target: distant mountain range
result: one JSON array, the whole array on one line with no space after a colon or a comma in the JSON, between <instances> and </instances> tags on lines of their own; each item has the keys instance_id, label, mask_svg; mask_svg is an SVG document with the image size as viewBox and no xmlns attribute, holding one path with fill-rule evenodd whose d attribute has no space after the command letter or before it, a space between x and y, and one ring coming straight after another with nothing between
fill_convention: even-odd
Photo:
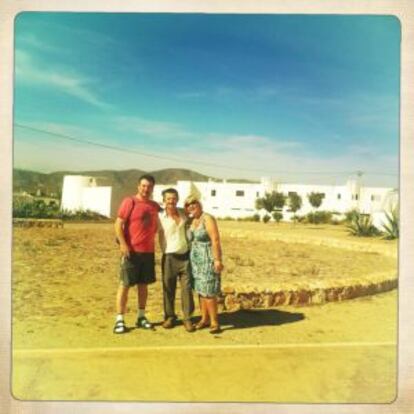
<instances>
[{"instance_id":1,"label":"distant mountain range","mask_svg":"<svg viewBox=\"0 0 414 414\"><path fill-rule=\"evenodd\" d=\"M83 175L95 177L99 186L112 186L112 199L111 212L116 211L121 201L125 196L136 193L137 183L140 176L146 173L153 175L157 184L170 184L175 185L178 180L203 181L207 181L210 177L204 175L187 169L166 169L149 172L135 169L118 171L112 170L86 171L62 171L50 173L42 173L20 169L13 169L13 192L17 193L26 192L34 195L39 190L43 195L55 197L60 199L64 175ZM250 182L246 180L227 180L229 181Z\"/></svg>"}]
</instances>

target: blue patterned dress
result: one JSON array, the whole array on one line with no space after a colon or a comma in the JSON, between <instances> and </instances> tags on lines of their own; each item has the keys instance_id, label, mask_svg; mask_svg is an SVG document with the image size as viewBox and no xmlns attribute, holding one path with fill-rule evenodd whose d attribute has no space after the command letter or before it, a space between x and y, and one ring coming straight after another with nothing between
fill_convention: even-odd
<instances>
[{"instance_id":1,"label":"blue patterned dress","mask_svg":"<svg viewBox=\"0 0 414 414\"><path fill-rule=\"evenodd\" d=\"M202 219L198 227L194 229L190 229L190 235L192 243L190 254L190 260L191 266L193 287L196 292L202 296L217 296L220 292L220 274L217 274L214 270L214 262L212 252L211 240L205 227L204 220Z\"/></svg>"}]
</instances>

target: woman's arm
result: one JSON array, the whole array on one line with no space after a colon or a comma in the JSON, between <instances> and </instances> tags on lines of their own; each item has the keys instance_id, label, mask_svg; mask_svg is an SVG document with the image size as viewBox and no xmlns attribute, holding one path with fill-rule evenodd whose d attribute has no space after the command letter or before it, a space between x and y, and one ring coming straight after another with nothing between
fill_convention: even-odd
<instances>
[{"instance_id":1,"label":"woman's arm","mask_svg":"<svg viewBox=\"0 0 414 414\"><path fill-rule=\"evenodd\" d=\"M213 217L209 215L205 215L205 226L208 234L211 240L212 246L212 251L214 262L214 268L217 273L220 273L224 267L222 261L222 254L220 238L218 229L216 221Z\"/></svg>"}]
</instances>

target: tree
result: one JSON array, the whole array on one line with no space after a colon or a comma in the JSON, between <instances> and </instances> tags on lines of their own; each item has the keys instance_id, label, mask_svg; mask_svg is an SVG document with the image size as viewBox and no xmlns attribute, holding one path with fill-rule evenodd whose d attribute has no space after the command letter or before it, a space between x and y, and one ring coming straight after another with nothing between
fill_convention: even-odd
<instances>
[{"instance_id":1,"label":"tree","mask_svg":"<svg viewBox=\"0 0 414 414\"><path fill-rule=\"evenodd\" d=\"M302 200L301 196L296 193L290 193L289 195L289 199L288 201L290 210L294 213L296 213L302 206Z\"/></svg>"},{"instance_id":2,"label":"tree","mask_svg":"<svg viewBox=\"0 0 414 414\"><path fill-rule=\"evenodd\" d=\"M259 209L265 209L268 213L272 213L275 209L275 208L282 209L284 206L286 201L286 197L283 193L273 192L271 193L265 193L265 196L256 200L256 208Z\"/></svg>"},{"instance_id":3,"label":"tree","mask_svg":"<svg viewBox=\"0 0 414 414\"><path fill-rule=\"evenodd\" d=\"M308 194L308 199L312 207L316 208L316 209L320 207L322 203L322 201L325 196L325 194L312 192L313 193Z\"/></svg>"},{"instance_id":4,"label":"tree","mask_svg":"<svg viewBox=\"0 0 414 414\"><path fill-rule=\"evenodd\" d=\"M283 193L279 192L272 192L272 196L274 200L274 204L277 209L283 209L283 208L285 205L286 201L286 197Z\"/></svg>"},{"instance_id":5,"label":"tree","mask_svg":"<svg viewBox=\"0 0 414 414\"><path fill-rule=\"evenodd\" d=\"M273 211L274 207L273 201L270 193L265 193L265 196L261 198L257 198L256 201L256 207L258 210L263 209L270 213Z\"/></svg>"},{"instance_id":6,"label":"tree","mask_svg":"<svg viewBox=\"0 0 414 414\"><path fill-rule=\"evenodd\" d=\"M292 217L294 222L296 222L297 218L296 214L295 214L302 206L302 200L301 196L296 193L290 193L288 197L289 198L288 201L290 210L294 213L293 217Z\"/></svg>"}]
</instances>

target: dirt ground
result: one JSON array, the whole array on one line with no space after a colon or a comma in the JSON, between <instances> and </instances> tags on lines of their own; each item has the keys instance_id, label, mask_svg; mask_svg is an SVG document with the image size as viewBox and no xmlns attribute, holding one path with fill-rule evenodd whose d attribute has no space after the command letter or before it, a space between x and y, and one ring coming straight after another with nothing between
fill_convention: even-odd
<instances>
[{"instance_id":1,"label":"dirt ground","mask_svg":"<svg viewBox=\"0 0 414 414\"><path fill-rule=\"evenodd\" d=\"M221 313L222 334L212 335L206 330L188 333L180 325L169 331L162 328L162 295L160 279L149 288L148 317L157 324L153 332L134 328L137 304L135 291L130 292L129 311L125 318L130 332L116 336L112 332L115 313L115 299L119 254L115 243L112 224L68 224L62 229L30 228L14 228L12 288L12 392L15 398L27 400L160 401L207 401L312 402L367 402L386 403L395 399L397 358L397 291L316 306L299 307L283 306L272 309L242 310ZM374 276L397 277L397 242L377 239L359 239L348 235L344 227L225 222L221 220L220 225L226 270L223 274L223 286L267 289L323 283L337 284L368 280ZM160 276L158 252L157 271Z\"/></svg>"},{"instance_id":2,"label":"dirt ground","mask_svg":"<svg viewBox=\"0 0 414 414\"><path fill-rule=\"evenodd\" d=\"M105 344L128 344L136 334L132 333L121 339L111 333L115 312L115 296L118 280L117 276L119 255L114 239L113 226L109 224L68 224L62 229L32 228L14 230L13 255L13 348L35 348ZM377 274L397 275L397 245L395 241L357 238L348 235L343 226L313 226L281 224L245 223L219 221L226 268L222 276L224 286L244 286L257 289L276 289L287 284L291 286L316 283L330 280L337 284L368 278ZM149 318L159 324L162 319L162 298L159 263L160 254L156 254L158 281L151 286L147 310ZM236 343L267 342L261 329L244 335L244 329L235 329L232 341ZM241 312L222 314L222 325L250 325L247 317ZM277 309L257 313L253 323L266 326L266 321L279 320L282 314ZM127 324L133 326L136 314L137 301L135 291L131 291ZM166 338L161 334L162 328L157 328L157 332L150 339L161 344ZM288 312L288 319L297 317L301 311ZM204 332L195 334L192 342L205 336ZM172 335L167 341L181 341ZM180 307L178 291L177 310L179 314ZM262 316L264 322L256 322Z\"/></svg>"},{"instance_id":3,"label":"dirt ground","mask_svg":"<svg viewBox=\"0 0 414 414\"><path fill-rule=\"evenodd\" d=\"M391 403L396 396L397 360L397 296L395 290L387 293L321 306L245 311L222 315L224 333L214 336L205 331L188 334L180 326L170 330L159 328L153 332L134 329L122 336L114 336L108 329L98 330L93 327L81 326L75 330L69 324L69 329L59 320L53 321L54 337L45 349L15 349L13 359L12 392L16 398L27 400L162 401L235 401L303 403Z\"/></svg>"}]
</instances>

